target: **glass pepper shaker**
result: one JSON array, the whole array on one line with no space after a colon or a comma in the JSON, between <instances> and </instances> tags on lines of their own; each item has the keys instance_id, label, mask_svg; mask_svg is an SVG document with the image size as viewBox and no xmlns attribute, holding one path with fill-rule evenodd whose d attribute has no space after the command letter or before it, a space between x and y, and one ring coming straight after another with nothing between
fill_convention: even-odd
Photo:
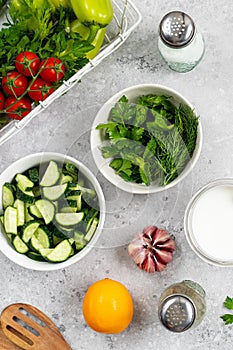
<instances>
[{"instance_id":1,"label":"glass pepper shaker","mask_svg":"<svg viewBox=\"0 0 233 350\"><path fill-rule=\"evenodd\" d=\"M201 322L204 316L206 308L205 297L205 292L201 286L197 283L190 280L186 280L172 285L165 290L162 294L159 301L158 313L160 320L165 327L169 330L175 332L182 332L195 327Z\"/></svg>"},{"instance_id":2,"label":"glass pepper shaker","mask_svg":"<svg viewBox=\"0 0 233 350\"><path fill-rule=\"evenodd\" d=\"M183 12L179 11L173 11L166 14L162 19L159 26L158 48L163 58L170 68L175 71L180 72L187 72L193 69L200 61L203 56L205 48L203 37L196 27L194 22L190 16Z\"/></svg>"}]
</instances>

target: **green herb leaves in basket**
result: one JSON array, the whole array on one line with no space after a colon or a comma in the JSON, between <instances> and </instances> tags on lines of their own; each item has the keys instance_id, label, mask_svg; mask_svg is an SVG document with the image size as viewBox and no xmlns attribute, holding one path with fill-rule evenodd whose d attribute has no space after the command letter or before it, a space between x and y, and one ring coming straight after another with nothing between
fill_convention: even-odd
<instances>
[{"instance_id":1,"label":"green herb leaves in basket","mask_svg":"<svg viewBox=\"0 0 233 350\"><path fill-rule=\"evenodd\" d=\"M193 154L196 145L198 122L198 118L192 109L185 104L181 104L177 107L172 103L169 96L148 94L139 97L135 103L130 103L124 95L112 109L107 123L98 125L96 129L104 130L107 142L101 148L102 154L104 158L113 158L109 164L115 171L120 176L126 181L137 183L143 183L148 186L153 183L161 186L165 186L171 182L181 173Z\"/></svg>"}]
</instances>

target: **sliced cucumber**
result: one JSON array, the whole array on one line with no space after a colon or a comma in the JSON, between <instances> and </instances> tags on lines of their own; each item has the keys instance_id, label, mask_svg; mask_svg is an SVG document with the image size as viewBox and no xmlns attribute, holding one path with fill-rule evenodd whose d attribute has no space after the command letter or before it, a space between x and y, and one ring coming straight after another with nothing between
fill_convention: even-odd
<instances>
[{"instance_id":1,"label":"sliced cucumber","mask_svg":"<svg viewBox=\"0 0 233 350\"><path fill-rule=\"evenodd\" d=\"M13 186L9 183L5 183L3 186L2 191L2 201L3 207L4 209L8 207L9 206L13 206L14 202L14 190Z\"/></svg>"},{"instance_id":2,"label":"sliced cucumber","mask_svg":"<svg viewBox=\"0 0 233 350\"><path fill-rule=\"evenodd\" d=\"M53 262L61 262L67 260L73 252L73 249L68 239L66 240L64 240L58 244L55 248L51 249L53 250L47 254L46 257L47 260Z\"/></svg>"},{"instance_id":3,"label":"sliced cucumber","mask_svg":"<svg viewBox=\"0 0 233 350\"><path fill-rule=\"evenodd\" d=\"M4 226L6 233L8 233L16 235L17 233L17 209L11 206L8 206L5 211L4 214Z\"/></svg>"},{"instance_id":4,"label":"sliced cucumber","mask_svg":"<svg viewBox=\"0 0 233 350\"><path fill-rule=\"evenodd\" d=\"M89 229L87 232L86 236L85 234L85 238L87 241L91 241L90 240L95 232L99 222L98 218L95 217L93 220Z\"/></svg>"},{"instance_id":5,"label":"sliced cucumber","mask_svg":"<svg viewBox=\"0 0 233 350\"><path fill-rule=\"evenodd\" d=\"M16 181L19 187L23 192L25 191L29 191L33 188L34 184L26 175L21 174L17 174L15 178Z\"/></svg>"},{"instance_id":6,"label":"sliced cucumber","mask_svg":"<svg viewBox=\"0 0 233 350\"><path fill-rule=\"evenodd\" d=\"M67 174L62 173L61 178L61 179L60 183L63 184L67 183L71 183L73 180L72 176Z\"/></svg>"},{"instance_id":7,"label":"sliced cucumber","mask_svg":"<svg viewBox=\"0 0 233 350\"><path fill-rule=\"evenodd\" d=\"M96 192L95 190L91 188L87 188L82 186L78 183L71 183L73 184L69 184L69 189L72 190L78 190L82 192L80 193L84 193L90 195L91 198L92 196L92 198L96 196Z\"/></svg>"},{"instance_id":8,"label":"sliced cucumber","mask_svg":"<svg viewBox=\"0 0 233 350\"><path fill-rule=\"evenodd\" d=\"M32 259L39 261L49 261L54 263L64 261L85 247L85 246L92 237L98 224L98 218L99 212L96 208L96 202L92 206L91 201L87 202L86 196L90 198L97 197L95 191L86 187L83 177L79 182L80 174L79 170L73 163L66 163L61 170L62 164L52 160L45 165L45 171L40 184L39 177L39 166L29 169L21 174L18 173L14 178L15 183L4 183L2 190L3 214L0 219L5 229L6 235L13 245L14 249Z\"/></svg>"},{"instance_id":9,"label":"sliced cucumber","mask_svg":"<svg viewBox=\"0 0 233 350\"><path fill-rule=\"evenodd\" d=\"M41 195L41 188L39 186L35 186L32 190L34 195L34 197L40 197Z\"/></svg>"},{"instance_id":10,"label":"sliced cucumber","mask_svg":"<svg viewBox=\"0 0 233 350\"><path fill-rule=\"evenodd\" d=\"M32 259L38 261L45 261L45 260L41 254L36 252L30 251L28 251L27 256Z\"/></svg>"},{"instance_id":11,"label":"sliced cucumber","mask_svg":"<svg viewBox=\"0 0 233 350\"><path fill-rule=\"evenodd\" d=\"M26 223L22 229L22 240L26 243L28 243L38 228L40 224L41 223L39 223L35 221L31 221L27 223Z\"/></svg>"},{"instance_id":12,"label":"sliced cucumber","mask_svg":"<svg viewBox=\"0 0 233 350\"><path fill-rule=\"evenodd\" d=\"M86 230L87 232L91 226L92 223L94 219L98 214L99 212L93 208L91 209L90 209L86 217L85 218L85 222L87 223Z\"/></svg>"},{"instance_id":13,"label":"sliced cucumber","mask_svg":"<svg viewBox=\"0 0 233 350\"><path fill-rule=\"evenodd\" d=\"M40 212L45 222L45 224L49 224L53 219L55 214L55 207L53 203L48 200L44 199L40 199L36 201L35 204L37 208Z\"/></svg>"},{"instance_id":14,"label":"sliced cucumber","mask_svg":"<svg viewBox=\"0 0 233 350\"><path fill-rule=\"evenodd\" d=\"M57 163L54 161L50 161L44 174L40 182L40 185L43 186L51 186L55 185L58 181L60 177L60 172Z\"/></svg>"},{"instance_id":15,"label":"sliced cucumber","mask_svg":"<svg viewBox=\"0 0 233 350\"><path fill-rule=\"evenodd\" d=\"M75 246L77 250L80 250L84 248L85 245L86 247L87 242L85 238L85 235L81 232L76 231L74 234L74 236Z\"/></svg>"},{"instance_id":16,"label":"sliced cucumber","mask_svg":"<svg viewBox=\"0 0 233 350\"><path fill-rule=\"evenodd\" d=\"M18 199L16 199L14 203L14 206L17 210L17 226L23 226L25 222L25 204L22 200Z\"/></svg>"},{"instance_id":17,"label":"sliced cucumber","mask_svg":"<svg viewBox=\"0 0 233 350\"><path fill-rule=\"evenodd\" d=\"M42 257L46 259L47 255L48 255L53 252L54 248L42 248L39 250L39 254L40 253Z\"/></svg>"},{"instance_id":18,"label":"sliced cucumber","mask_svg":"<svg viewBox=\"0 0 233 350\"><path fill-rule=\"evenodd\" d=\"M41 213L35 204L31 205L30 205L28 209L30 214L34 217L37 218L41 219L42 218L43 218Z\"/></svg>"},{"instance_id":19,"label":"sliced cucumber","mask_svg":"<svg viewBox=\"0 0 233 350\"><path fill-rule=\"evenodd\" d=\"M16 189L16 197L26 203L30 203L31 204L33 203L35 199L34 194L32 191L23 191L17 184Z\"/></svg>"},{"instance_id":20,"label":"sliced cucumber","mask_svg":"<svg viewBox=\"0 0 233 350\"><path fill-rule=\"evenodd\" d=\"M29 207L25 206L25 223L27 223L31 221L34 221L35 219L35 217L31 215L30 215L29 211Z\"/></svg>"},{"instance_id":21,"label":"sliced cucumber","mask_svg":"<svg viewBox=\"0 0 233 350\"><path fill-rule=\"evenodd\" d=\"M25 254L27 253L29 249L27 245L28 244L24 244L26 243L21 239L19 235L16 235L13 239L12 243L15 249L18 253Z\"/></svg>"},{"instance_id":22,"label":"sliced cucumber","mask_svg":"<svg viewBox=\"0 0 233 350\"><path fill-rule=\"evenodd\" d=\"M61 213L73 213L77 211L77 207L73 207L67 206L66 207L62 207L60 210Z\"/></svg>"},{"instance_id":23,"label":"sliced cucumber","mask_svg":"<svg viewBox=\"0 0 233 350\"><path fill-rule=\"evenodd\" d=\"M58 224L59 224L66 227L67 226L72 226L76 225L80 222L81 222L84 216L84 213L82 212L78 212L80 213L56 213L55 218Z\"/></svg>"},{"instance_id":24,"label":"sliced cucumber","mask_svg":"<svg viewBox=\"0 0 233 350\"><path fill-rule=\"evenodd\" d=\"M30 168L28 171L29 178L33 183L38 184L39 182L39 173L38 168L34 167L35 168Z\"/></svg>"},{"instance_id":25,"label":"sliced cucumber","mask_svg":"<svg viewBox=\"0 0 233 350\"><path fill-rule=\"evenodd\" d=\"M34 250L38 251L41 249L46 248L50 248L50 239L46 231L39 227L38 228L35 232L31 238L30 243L30 244Z\"/></svg>"},{"instance_id":26,"label":"sliced cucumber","mask_svg":"<svg viewBox=\"0 0 233 350\"><path fill-rule=\"evenodd\" d=\"M44 197L52 201L58 200L65 192L68 186L67 182L66 184L59 185L48 187L44 187L43 189L43 193Z\"/></svg>"},{"instance_id":27,"label":"sliced cucumber","mask_svg":"<svg viewBox=\"0 0 233 350\"><path fill-rule=\"evenodd\" d=\"M69 162L65 164L65 168L68 173L68 175L69 173L76 182L78 178L78 170L76 166L72 163Z\"/></svg>"}]
</instances>

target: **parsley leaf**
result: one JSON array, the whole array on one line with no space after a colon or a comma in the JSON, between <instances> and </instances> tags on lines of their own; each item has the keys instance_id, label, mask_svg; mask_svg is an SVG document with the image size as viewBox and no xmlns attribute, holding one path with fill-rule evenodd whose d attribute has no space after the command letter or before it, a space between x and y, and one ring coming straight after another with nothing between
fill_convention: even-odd
<instances>
[{"instance_id":1,"label":"parsley leaf","mask_svg":"<svg viewBox=\"0 0 233 350\"><path fill-rule=\"evenodd\" d=\"M233 315L231 314L226 314L222 316L219 318L223 319L223 320L225 323L225 325L228 325L233 323Z\"/></svg>"},{"instance_id":2,"label":"parsley leaf","mask_svg":"<svg viewBox=\"0 0 233 350\"><path fill-rule=\"evenodd\" d=\"M225 325L232 324L233 322L233 314L225 314L219 317L225 322ZM233 298L231 298L228 296L227 296L223 304L227 309L232 310L233 310Z\"/></svg>"}]
</instances>

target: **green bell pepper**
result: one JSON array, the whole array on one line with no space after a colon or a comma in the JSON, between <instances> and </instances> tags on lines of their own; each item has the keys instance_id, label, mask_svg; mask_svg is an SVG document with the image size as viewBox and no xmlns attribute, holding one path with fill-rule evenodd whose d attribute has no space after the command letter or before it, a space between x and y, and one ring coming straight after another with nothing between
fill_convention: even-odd
<instances>
[{"instance_id":1,"label":"green bell pepper","mask_svg":"<svg viewBox=\"0 0 233 350\"><path fill-rule=\"evenodd\" d=\"M98 32L99 29L105 27L112 21L113 17L113 8L111 0L71 0L71 5L73 9L75 14L81 23L88 27L90 31L87 41L92 42Z\"/></svg>"},{"instance_id":2,"label":"green bell pepper","mask_svg":"<svg viewBox=\"0 0 233 350\"><path fill-rule=\"evenodd\" d=\"M104 40L105 35L106 31L106 27L104 27L99 29L96 35L91 43L94 47L93 49L86 54L86 56L88 59L92 59L96 56L100 49ZM84 25L77 19L72 22L70 27L71 31L78 33L79 33L82 38L82 39L86 40L89 38L90 32L90 28Z\"/></svg>"}]
</instances>

